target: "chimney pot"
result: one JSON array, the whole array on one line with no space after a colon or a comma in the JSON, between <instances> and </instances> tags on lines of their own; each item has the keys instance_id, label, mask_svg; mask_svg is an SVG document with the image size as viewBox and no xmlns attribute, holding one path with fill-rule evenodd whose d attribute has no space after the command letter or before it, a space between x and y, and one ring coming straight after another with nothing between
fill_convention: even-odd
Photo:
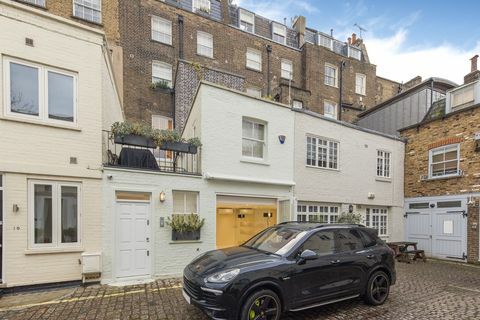
<instances>
[{"instance_id":1,"label":"chimney pot","mask_svg":"<svg viewBox=\"0 0 480 320\"><path fill-rule=\"evenodd\" d=\"M471 72L477 71L477 63L479 55L476 55L470 59L471 61Z\"/></svg>"},{"instance_id":2,"label":"chimney pot","mask_svg":"<svg viewBox=\"0 0 480 320\"><path fill-rule=\"evenodd\" d=\"M357 37L355 33L352 33L351 42L351 44L355 44L357 39Z\"/></svg>"},{"instance_id":3,"label":"chimney pot","mask_svg":"<svg viewBox=\"0 0 480 320\"><path fill-rule=\"evenodd\" d=\"M352 45L350 44L352 44L352 39L350 36L348 39L348 44Z\"/></svg>"}]
</instances>

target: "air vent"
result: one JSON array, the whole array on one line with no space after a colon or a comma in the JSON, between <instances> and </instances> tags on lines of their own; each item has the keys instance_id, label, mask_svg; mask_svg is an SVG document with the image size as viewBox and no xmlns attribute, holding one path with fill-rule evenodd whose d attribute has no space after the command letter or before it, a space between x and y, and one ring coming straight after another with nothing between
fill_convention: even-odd
<instances>
[{"instance_id":1,"label":"air vent","mask_svg":"<svg viewBox=\"0 0 480 320\"><path fill-rule=\"evenodd\" d=\"M28 47L29 46L33 47L34 45L34 40L30 38L25 38L25 43Z\"/></svg>"}]
</instances>

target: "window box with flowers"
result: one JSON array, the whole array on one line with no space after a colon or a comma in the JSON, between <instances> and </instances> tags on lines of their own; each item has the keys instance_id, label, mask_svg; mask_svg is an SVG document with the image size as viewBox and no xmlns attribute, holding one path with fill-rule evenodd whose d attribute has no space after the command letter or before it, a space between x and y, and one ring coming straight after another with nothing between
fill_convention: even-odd
<instances>
[{"instance_id":1,"label":"window box with flowers","mask_svg":"<svg viewBox=\"0 0 480 320\"><path fill-rule=\"evenodd\" d=\"M196 241L200 240L201 229L204 225L205 219L198 216L198 214L190 213L192 214L175 214L167 218L166 224L172 228L172 241Z\"/></svg>"}]
</instances>

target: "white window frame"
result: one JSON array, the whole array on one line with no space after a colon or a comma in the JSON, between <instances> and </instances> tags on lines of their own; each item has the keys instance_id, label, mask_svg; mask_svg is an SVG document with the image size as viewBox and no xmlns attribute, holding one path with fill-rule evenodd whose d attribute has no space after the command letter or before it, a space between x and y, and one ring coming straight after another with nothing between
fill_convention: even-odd
<instances>
[{"instance_id":1,"label":"white window frame","mask_svg":"<svg viewBox=\"0 0 480 320\"><path fill-rule=\"evenodd\" d=\"M297 207L297 221L306 222L311 222L332 224L337 222L340 215L340 205L336 204L316 203L298 202ZM310 219L315 216L322 217L321 219ZM325 217L327 221L325 223Z\"/></svg>"},{"instance_id":2,"label":"white window frame","mask_svg":"<svg viewBox=\"0 0 480 320\"><path fill-rule=\"evenodd\" d=\"M211 1L209 0L193 0L192 3L192 11L194 12L206 10L209 14L211 10Z\"/></svg>"},{"instance_id":3,"label":"white window frame","mask_svg":"<svg viewBox=\"0 0 480 320\"><path fill-rule=\"evenodd\" d=\"M46 1L47 0L20 0L23 2L38 6L43 7L45 7Z\"/></svg>"},{"instance_id":4,"label":"white window frame","mask_svg":"<svg viewBox=\"0 0 480 320\"><path fill-rule=\"evenodd\" d=\"M457 87L454 91L450 91L451 101L451 109L453 110L460 109L464 107L472 105L475 101L475 83L473 83L461 87L457 89ZM460 102L460 103L455 104L455 97L459 97L460 95L462 98ZM471 98L469 97L471 94ZM467 99L466 97L468 97L468 101Z\"/></svg>"},{"instance_id":5,"label":"white window frame","mask_svg":"<svg viewBox=\"0 0 480 320\"><path fill-rule=\"evenodd\" d=\"M242 8L239 8L239 28L244 31L248 32L255 33L255 14ZM245 27L242 24L242 22L248 25L252 25L252 30L250 31Z\"/></svg>"},{"instance_id":6,"label":"white window frame","mask_svg":"<svg viewBox=\"0 0 480 320\"><path fill-rule=\"evenodd\" d=\"M74 0L72 1L73 7L73 16L74 16L80 19L94 23L101 24L102 22L102 13L103 15L102 8L102 0L89 0L89 2L98 1L99 3L99 8L101 9L97 9L90 5L86 3L85 4L85 0ZM75 8L77 1L79 1L78 5L83 7L100 13L99 18L100 16L99 21L95 21L81 16L76 13L76 8Z\"/></svg>"},{"instance_id":7,"label":"white window frame","mask_svg":"<svg viewBox=\"0 0 480 320\"><path fill-rule=\"evenodd\" d=\"M201 31L197 31L197 55L213 58L214 48L213 39L213 35L206 32Z\"/></svg>"},{"instance_id":8,"label":"white window frame","mask_svg":"<svg viewBox=\"0 0 480 320\"><path fill-rule=\"evenodd\" d=\"M152 15L151 20L151 39L158 42L170 45L172 45L172 22L166 19L156 16ZM166 33L161 30L162 26L168 28L168 33ZM160 29L156 30L155 27L156 25L160 26ZM167 41L163 41L162 39L163 37L167 38Z\"/></svg>"},{"instance_id":9,"label":"white window frame","mask_svg":"<svg viewBox=\"0 0 480 320\"><path fill-rule=\"evenodd\" d=\"M317 168L329 170L340 171L340 142L338 141L322 137L307 134L306 137L306 163L305 161L307 167ZM320 165L319 156L320 156L319 149L319 142L323 143L321 147L325 152L326 149L325 155L326 159L325 162L325 166ZM315 156L314 160L316 164L310 164L307 162L311 159L308 158L309 153L313 153L314 149ZM333 151L335 150L336 150L336 155ZM309 144L311 145L309 148Z\"/></svg>"},{"instance_id":10,"label":"white window frame","mask_svg":"<svg viewBox=\"0 0 480 320\"><path fill-rule=\"evenodd\" d=\"M392 153L388 151L378 149L377 151L377 155L376 160L377 158L376 169L376 176L380 178L385 178L390 179L391 177L392 165L391 167L392 159Z\"/></svg>"},{"instance_id":11,"label":"white window frame","mask_svg":"<svg viewBox=\"0 0 480 320\"><path fill-rule=\"evenodd\" d=\"M182 210L185 212L173 212L173 210L172 209L172 214L177 215L187 215L192 214L192 212L188 212L187 211L187 193L194 193L196 196L196 211L198 212L193 212L194 213L193 214L199 215L200 208L199 203L199 197L200 193L198 191L184 190L172 190L172 208L176 207L173 203L173 194L176 193L183 193L183 205L184 209Z\"/></svg>"},{"instance_id":12,"label":"white window frame","mask_svg":"<svg viewBox=\"0 0 480 320\"><path fill-rule=\"evenodd\" d=\"M449 144L451 145L440 146L442 147L434 148L429 150L428 174L429 179L436 179L450 177L455 177L460 175L461 174L460 165L460 144ZM457 171L456 173L439 175L433 176L433 165L443 163L449 162L453 162L455 160L444 161L433 163L433 153L436 151L443 150L444 155L447 149L453 149L456 148L457 154Z\"/></svg>"},{"instance_id":13,"label":"white window frame","mask_svg":"<svg viewBox=\"0 0 480 320\"><path fill-rule=\"evenodd\" d=\"M329 63L325 63L324 72L324 84L333 87L338 87L338 67L334 65ZM335 73L334 72L333 81L335 83L331 84L330 81L332 78L332 76L328 75L327 72L327 68L333 69Z\"/></svg>"},{"instance_id":14,"label":"white window frame","mask_svg":"<svg viewBox=\"0 0 480 320\"><path fill-rule=\"evenodd\" d=\"M246 89L246 93L252 96L260 98L262 97L262 90L261 88L253 87L247 87Z\"/></svg>"},{"instance_id":15,"label":"white window frame","mask_svg":"<svg viewBox=\"0 0 480 320\"><path fill-rule=\"evenodd\" d=\"M282 59L281 62L281 77L288 80L292 80L293 78L293 62L290 60L286 59Z\"/></svg>"},{"instance_id":16,"label":"white window frame","mask_svg":"<svg viewBox=\"0 0 480 320\"><path fill-rule=\"evenodd\" d=\"M152 83L155 83L154 78L160 79L157 81L166 81L169 85L170 88L172 88L173 84L173 72L172 65L162 61L152 61ZM162 75L160 75L156 76L154 73L154 65L157 65L161 70L161 68L165 68L165 70L168 68L170 72L169 73L169 77L165 78L162 78Z\"/></svg>"},{"instance_id":17,"label":"white window frame","mask_svg":"<svg viewBox=\"0 0 480 320\"><path fill-rule=\"evenodd\" d=\"M246 67L250 69L258 71L262 71L262 56L261 51L251 48L247 48L246 55ZM256 59L251 59L254 58Z\"/></svg>"},{"instance_id":18,"label":"white window frame","mask_svg":"<svg viewBox=\"0 0 480 320\"><path fill-rule=\"evenodd\" d=\"M365 96L366 94L366 74L356 73L355 84L355 90L356 94L359 94Z\"/></svg>"},{"instance_id":19,"label":"white window frame","mask_svg":"<svg viewBox=\"0 0 480 320\"><path fill-rule=\"evenodd\" d=\"M246 159L250 159L264 161L267 157L267 139L268 135L267 128L268 130L267 123L267 122L257 119L247 117L243 117L242 120L242 153L242 158ZM243 122L249 122L253 125L251 130L255 130L255 125L261 125L264 127L264 131L263 129L264 135L263 140L254 138L252 137L245 137L243 134ZM262 143L262 157L258 157L246 155L243 154L243 142L245 141L250 141Z\"/></svg>"},{"instance_id":20,"label":"white window frame","mask_svg":"<svg viewBox=\"0 0 480 320\"><path fill-rule=\"evenodd\" d=\"M82 245L82 183L77 182L42 180L28 180L28 231L29 239L28 241L29 249L80 249ZM52 186L52 243L44 244L36 244L34 231L35 225L35 220L34 204L35 199L34 186L36 185L48 185ZM78 224L77 229L77 233L78 241L74 243L61 243L61 187L65 187L77 187L77 220Z\"/></svg>"},{"instance_id":21,"label":"white window frame","mask_svg":"<svg viewBox=\"0 0 480 320\"><path fill-rule=\"evenodd\" d=\"M278 43L284 44L285 45L286 44L287 36L287 29L285 25L275 22L272 21L271 25L272 31L272 40ZM275 36L279 36L283 37L283 41L278 41Z\"/></svg>"},{"instance_id":22,"label":"white window frame","mask_svg":"<svg viewBox=\"0 0 480 320\"><path fill-rule=\"evenodd\" d=\"M365 213L365 226L371 228L378 230L378 236L382 237L388 236L388 208L382 207L367 207Z\"/></svg>"},{"instance_id":23,"label":"white window frame","mask_svg":"<svg viewBox=\"0 0 480 320\"><path fill-rule=\"evenodd\" d=\"M77 112L78 98L77 90L78 78L77 74L75 73L52 67L48 67L41 64L29 62L14 58L9 57L4 59L3 67L4 77L4 110L7 117L32 121L40 123L53 124L70 127L76 127L78 118ZM11 95L10 62L28 67L37 69L38 73L38 83L39 95L38 100L39 104L38 115L32 115L16 113L11 111ZM73 81L73 121L67 121L49 118L48 97L48 73L50 72L60 74L66 76L71 77Z\"/></svg>"},{"instance_id":24,"label":"white window frame","mask_svg":"<svg viewBox=\"0 0 480 320\"><path fill-rule=\"evenodd\" d=\"M348 56L357 60L361 61L362 53L360 49L350 46L348 46Z\"/></svg>"},{"instance_id":25,"label":"white window frame","mask_svg":"<svg viewBox=\"0 0 480 320\"><path fill-rule=\"evenodd\" d=\"M318 44L323 47L327 48L333 51L333 39L330 37L323 34L318 34Z\"/></svg>"},{"instance_id":26,"label":"white window frame","mask_svg":"<svg viewBox=\"0 0 480 320\"><path fill-rule=\"evenodd\" d=\"M292 107L295 109L303 109L303 102L299 100L293 100L292 103Z\"/></svg>"},{"instance_id":27,"label":"white window frame","mask_svg":"<svg viewBox=\"0 0 480 320\"><path fill-rule=\"evenodd\" d=\"M338 119L338 104L332 101L328 100L324 100L324 111L323 115L326 117L333 119ZM334 112L333 114L329 113L326 113L326 105L332 105L334 108Z\"/></svg>"}]
</instances>

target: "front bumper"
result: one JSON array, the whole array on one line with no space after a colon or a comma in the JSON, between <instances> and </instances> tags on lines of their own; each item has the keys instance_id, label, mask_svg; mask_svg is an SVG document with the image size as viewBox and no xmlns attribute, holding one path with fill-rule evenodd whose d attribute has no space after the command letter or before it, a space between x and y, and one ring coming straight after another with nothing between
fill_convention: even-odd
<instances>
[{"instance_id":1,"label":"front bumper","mask_svg":"<svg viewBox=\"0 0 480 320\"><path fill-rule=\"evenodd\" d=\"M219 320L225 320L236 319L237 315L237 308L236 299L229 294L221 290L206 287L202 279L196 278L190 275L184 275L183 282L183 288L184 292L190 299L190 303L200 309L212 319Z\"/></svg>"}]
</instances>

